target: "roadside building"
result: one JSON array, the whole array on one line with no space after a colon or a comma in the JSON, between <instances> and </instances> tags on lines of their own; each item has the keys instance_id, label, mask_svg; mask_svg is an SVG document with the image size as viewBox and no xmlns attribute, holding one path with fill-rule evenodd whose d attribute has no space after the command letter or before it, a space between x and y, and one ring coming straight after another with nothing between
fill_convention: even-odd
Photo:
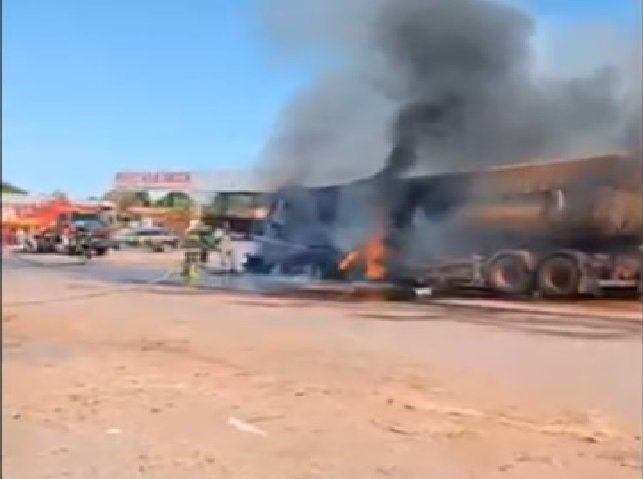
<instances>
[{"instance_id":1,"label":"roadside building","mask_svg":"<svg viewBox=\"0 0 643 479\"><path fill-rule=\"evenodd\" d=\"M124 208L117 213L124 218L135 218L141 221L153 221L174 229L170 222L188 225L192 221L198 221L213 227L229 225L232 230L247 235L250 230L250 224L257 216L256 211L264 206L265 194L274 189L274 182L270 181L269 176L252 170L220 170L207 172L121 172L116 174L110 196L114 200L123 194L140 193L145 194L150 200L148 205L138 204ZM188 202L183 201L179 204L168 205L177 202L162 200L173 196L190 198Z\"/></svg>"},{"instance_id":2,"label":"roadside building","mask_svg":"<svg viewBox=\"0 0 643 479\"><path fill-rule=\"evenodd\" d=\"M365 172L356 170L349 164L345 170L338 170L313 172L306 176L310 181L293 171L283 171L254 168L248 169L226 169L207 171L179 171L117 172L114 178L112 190L107 196L118 205L120 200L126 197L128 201L122 201L118 213L123 219L131 217L131 207L160 207L158 212L148 211L147 219L151 221L159 221L160 212L167 215L167 208L181 211L191 220L197 220L214 228L226 226L235 234L247 236L256 224L263 221L266 215L269 194L290 183L304 186L317 187L340 184L363 177ZM183 201L178 206L175 201L163 201L173 195L177 198L186 197L191 200L187 206ZM139 213L138 218L143 219Z\"/></svg>"}]
</instances>

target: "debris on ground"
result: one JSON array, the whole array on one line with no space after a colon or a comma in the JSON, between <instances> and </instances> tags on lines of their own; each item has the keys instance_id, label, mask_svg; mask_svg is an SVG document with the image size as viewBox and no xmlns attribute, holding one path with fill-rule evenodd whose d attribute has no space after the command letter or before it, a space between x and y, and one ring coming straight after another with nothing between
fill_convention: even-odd
<instances>
[{"instance_id":1,"label":"debris on ground","mask_svg":"<svg viewBox=\"0 0 643 479\"><path fill-rule=\"evenodd\" d=\"M232 416L228 418L228 425L233 427L240 431L257 435L262 436L267 436L267 432L249 423Z\"/></svg>"}]
</instances>

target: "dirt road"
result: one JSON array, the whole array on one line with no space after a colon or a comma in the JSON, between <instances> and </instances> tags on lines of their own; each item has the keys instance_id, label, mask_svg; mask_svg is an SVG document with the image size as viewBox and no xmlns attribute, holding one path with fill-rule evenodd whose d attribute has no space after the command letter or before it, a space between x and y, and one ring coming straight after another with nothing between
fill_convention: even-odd
<instances>
[{"instance_id":1,"label":"dirt road","mask_svg":"<svg viewBox=\"0 0 643 479\"><path fill-rule=\"evenodd\" d=\"M25 268L3 271L3 473L13 479L56 478L347 478L561 478L638 478L641 474L641 322L625 318L593 317L452 307L448 305L404 305L389 303L340 304L255 298L218 293L171 292L159 287L113 292L114 284L76 280L54 269Z\"/></svg>"}]
</instances>

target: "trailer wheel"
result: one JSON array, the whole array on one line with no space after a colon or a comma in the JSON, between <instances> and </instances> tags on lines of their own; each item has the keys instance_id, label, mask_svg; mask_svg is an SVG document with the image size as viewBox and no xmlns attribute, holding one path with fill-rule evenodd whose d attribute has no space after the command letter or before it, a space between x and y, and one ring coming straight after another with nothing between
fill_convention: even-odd
<instances>
[{"instance_id":1,"label":"trailer wheel","mask_svg":"<svg viewBox=\"0 0 643 479\"><path fill-rule=\"evenodd\" d=\"M537 276L537 283L539 291L544 297L553 298L562 298L574 296L578 293L581 279L581 272L579 264L573 257L557 254L544 259L539 266Z\"/></svg>"},{"instance_id":2,"label":"trailer wheel","mask_svg":"<svg viewBox=\"0 0 643 479\"><path fill-rule=\"evenodd\" d=\"M491 260L486 269L485 279L487 284L495 291L504 295L523 295L531 292L532 286L532 273L526 260L523 255L507 253L508 254L501 254Z\"/></svg>"}]
</instances>

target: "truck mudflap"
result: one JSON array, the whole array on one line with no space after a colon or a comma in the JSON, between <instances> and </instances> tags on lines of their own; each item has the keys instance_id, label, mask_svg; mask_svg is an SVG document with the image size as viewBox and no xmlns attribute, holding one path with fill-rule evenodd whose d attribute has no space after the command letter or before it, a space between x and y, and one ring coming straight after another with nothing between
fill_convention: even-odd
<instances>
[{"instance_id":1,"label":"truck mudflap","mask_svg":"<svg viewBox=\"0 0 643 479\"><path fill-rule=\"evenodd\" d=\"M635 254L618 255L614 257L610 257L606 255L597 256L595 263L598 269L602 271L598 280L601 290L630 290L643 291L643 277L642 273L643 261L643 253Z\"/></svg>"}]
</instances>

